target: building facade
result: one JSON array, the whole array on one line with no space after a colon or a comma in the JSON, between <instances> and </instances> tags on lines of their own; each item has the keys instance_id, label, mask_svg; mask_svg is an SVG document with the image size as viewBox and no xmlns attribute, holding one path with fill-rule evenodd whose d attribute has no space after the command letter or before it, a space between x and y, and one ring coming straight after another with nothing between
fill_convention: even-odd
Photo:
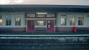
<instances>
[{"instance_id":1,"label":"building facade","mask_svg":"<svg viewBox=\"0 0 89 50\"><path fill-rule=\"evenodd\" d=\"M1 11L0 14L0 30L1 32L5 32L9 31L12 32L10 31L15 32L20 32L18 31L23 32L73 32L84 31L88 31L89 29L89 22L88 24L89 18L89 9L88 11L89 7L87 6L76 6L70 5L72 6L68 5L70 6L65 5L67 6L63 5L1 5L0 10Z\"/></svg>"}]
</instances>

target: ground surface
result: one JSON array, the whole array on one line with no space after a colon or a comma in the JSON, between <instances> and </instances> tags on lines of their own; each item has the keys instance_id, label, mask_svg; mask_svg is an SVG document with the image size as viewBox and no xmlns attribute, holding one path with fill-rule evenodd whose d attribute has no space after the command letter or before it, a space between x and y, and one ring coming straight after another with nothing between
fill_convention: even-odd
<instances>
[{"instance_id":1,"label":"ground surface","mask_svg":"<svg viewBox=\"0 0 89 50\"><path fill-rule=\"evenodd\" d=\"M15 33L17 34L14 33L10 34L12 33L8 33L6 34L5 32L4 34L0 34L0 50L89 50L89 34L87 33L83 34L85 33L80 33L76 34L78 33L74 33L70 34L72 33L66 33L68 34L62 33L58 34L58 33L53 34L52 32L52 34L48 33L45 34L41 33L43 34L39 33L30 33L32 34L25 33L27 34L23 33Z\"/></svg>"}]
</instances>

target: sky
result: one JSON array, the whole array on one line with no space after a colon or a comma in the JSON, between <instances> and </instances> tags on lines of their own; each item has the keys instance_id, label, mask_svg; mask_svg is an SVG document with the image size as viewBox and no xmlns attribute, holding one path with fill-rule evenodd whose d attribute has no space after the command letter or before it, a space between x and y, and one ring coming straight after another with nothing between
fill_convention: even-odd
<instances>
[{"instance_id":1,"label":"sky","mask_svg":"<svg viewBox=\"0 0 89 50\"><path fill-rule=\"evenodd\" d=\"M28 5L32 4L30 5L34 4L32 5L38 5L36 4L40 5L38 4L43 5L89 5L89 0L0 0L0 5L5 5L10 4L11 5L16 4L20 5L18 4L30 4Z\"/></svg>"}]
</instances>

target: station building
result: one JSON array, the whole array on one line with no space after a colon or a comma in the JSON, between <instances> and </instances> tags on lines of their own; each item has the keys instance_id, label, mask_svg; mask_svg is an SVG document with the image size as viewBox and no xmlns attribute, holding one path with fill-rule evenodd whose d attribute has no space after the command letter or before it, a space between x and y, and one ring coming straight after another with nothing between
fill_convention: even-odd
<instances>
[{"instance_id":1,"label":"station building","mask_svg":"<svg viewBox=\"0 0 89 50\"><path fill-rule=\"evenodd\" d=\"M43 50L41 49L46 50L59 50L57 49L66 50L89 50L89 33L88 35L89 31L89 6L77 5L0 5L0 49L3 50ZM67 34L68 33L70 34Z\"/></svg>"},{"instance_id":2,"label":"station building","mask_svg":"<svg viewBox=\"0 0 89 50\"><path fill-rule=\"evenodd\" d=\"M0 5L0 32L73 32L88 31L89 29L89 6L72 5L71 5Z\"/></svg>"}]
</instances>

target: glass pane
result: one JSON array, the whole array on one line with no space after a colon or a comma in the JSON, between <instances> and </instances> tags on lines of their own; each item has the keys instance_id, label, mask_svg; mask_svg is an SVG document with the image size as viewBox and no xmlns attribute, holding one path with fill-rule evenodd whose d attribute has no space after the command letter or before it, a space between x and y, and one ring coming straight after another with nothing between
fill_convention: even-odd
<instances>
[{"instance_id":1,"label":"glass pane","mask_svg":"<svg viewBox=\"0 0 89 50\"><path fill-rule=\"evenodd\" d=\"M42 26L46 25L46 22L44 21L36 21L36 26Z\"/></svg>"},{"instance_id":2,"label":"glass pane","mask_svg":"<svg viewBox=\"0 0 89 50\"><path fill-rule=\"evenodd\" d=\"M75 25L76 24L75 20L76 21L75 17L70 17L70 25Z\"/></svg>"},{"instance_id":3,"label":"glass pane","mask_svg":"<svg viewBox=\"0 0 89 50\"><path fill-rule=\"evenodd\" d=\"M78 25L84 25L84 17L78 17Z\"/></svg>"},{"instance_id":4,"label":"glass pane","mask_svg":"<svg viewBox=\"0 0 89 50\"><path fill-rule=\"evenodd\" d=\"M47 13L45 12L37 12L36 15L38 17L46 17Z\"/></svg>"},{"instance_id":5,"label":"glass pane","mask_svg":"<svg viewBox=\"0 0 89 50\"><path fill-rule=\"evenodd\" d=\"M15 25L21 25L21 18L20 17L16 17L15 21Z\"/></svg>"},{"instance_id":6,"label":"glass pane","mask_svg":"<svg viewBox=\"0 0 89 50\"><path fill-rule=\"evenodd\" d=\"M55 17L55 14L51 13L49 13L48 12L47 17Z\"/></svg>"},{"instance_id":7,"label":"glass pane","mask_svg":"<svg viewBox=\"0 0 89 50\"><path fill-rule=\"evenodd\" d=\"M27 14L27 17L35 17L35 13L29 13L31 14Z\"/></svg>"},{"instance_id":8,"label":"glass pane","mask_svg":"<svg viewBox=\"0 0 89 50\"><path fill-rule=\"evenodd\" d=\"M61 25L66 25L66 17L61 17Z\"/></svg>"},{"instance_id":9,"label":"glass pane","mask_svg":"<svg viewBox=\"0 0 89 50\"><path fill-rule=\"evenodd\" d=\"M0 17L0 25L4 24L3 23L3 20L1 15Z\"/></svg>"},{"instance_id":10,"label":"glass pane","mask_svg":"<svg viewBox=\"0 0 89 50\"><path fill-rule=\"evenodd\" d=\"M11 25L11 16L6 16L6 25Z\"/></svg>"}]
</instances>

